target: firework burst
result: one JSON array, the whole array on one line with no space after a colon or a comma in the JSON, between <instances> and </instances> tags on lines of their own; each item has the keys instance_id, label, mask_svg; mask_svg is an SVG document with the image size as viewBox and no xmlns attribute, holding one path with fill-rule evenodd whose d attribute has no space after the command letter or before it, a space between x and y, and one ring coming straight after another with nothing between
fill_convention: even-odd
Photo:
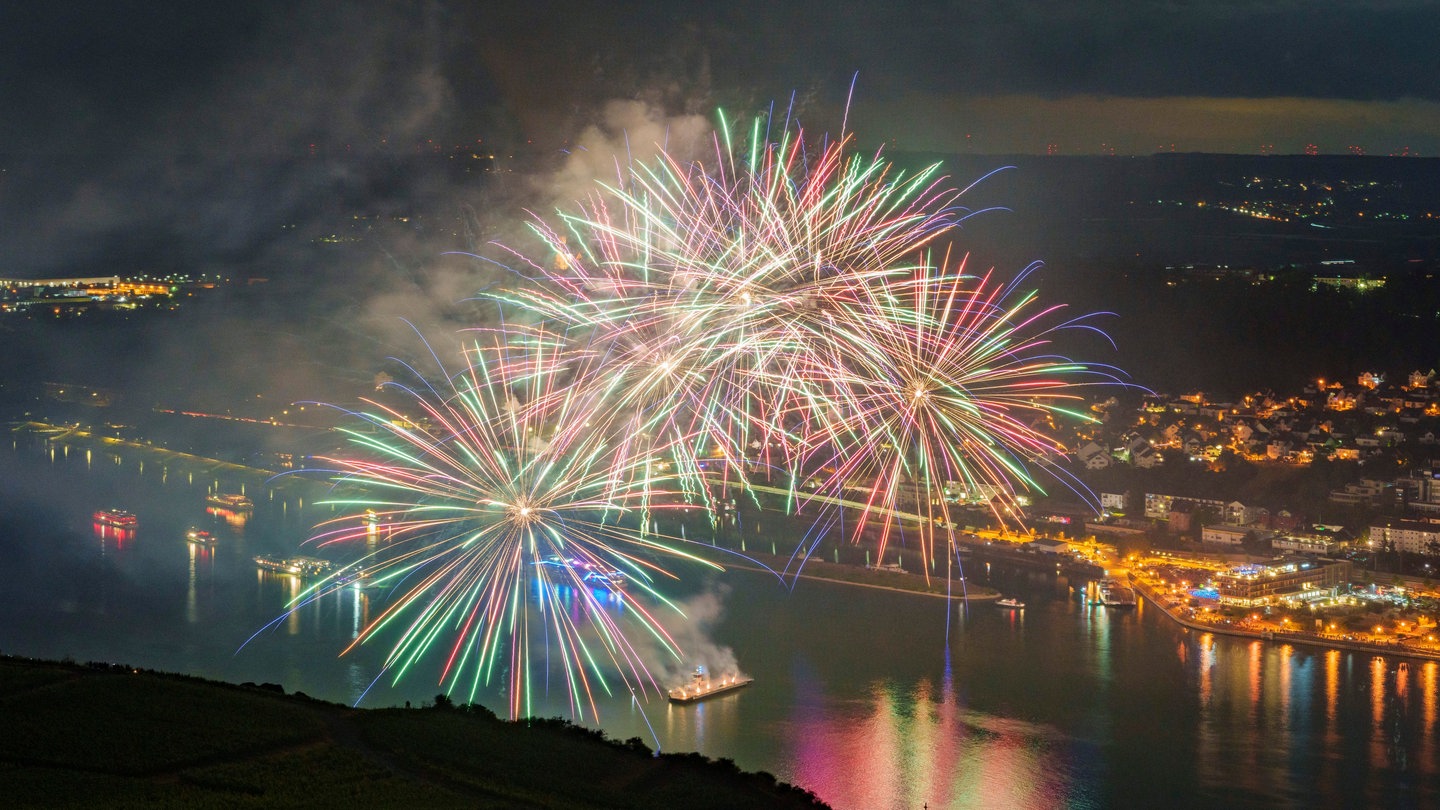
<instances>
[{"instance_id":1,"label":"firework burst","mask_svg":"<svg viewBox=\"0 0 1440 810\"><path fill-rule=\"evenodd\" d=\"M950 547L935 548L936 533L953 538L955 502L985 502L1002 525L1020 522L1016 502L1024 491L1043 491L1032 470L1049 466L1063 482L1069 480L1051 461L1065 452L1054 436L1057 418L1083 422L1092 418L1074 406L1080 383L1114 384L1117 378L1106 370L1057 356L1051 344L1063 329L1093 329L1084 319L1063 321L1063 306L1040 306L1036 292L997 283L989 273L979 277L965 275L963 261L950 273L922 262L906 279L863 288L863 296L831 321L830 338L838 344L833 356L810 367L811 388L824 396L798 414L806 432L798 443L799 469L827 473L809 476L814 485L803 498L821 511L843 503L858 512L855 534L878 527L880 557L899 519L920 518L920 550L928 573Z\"/></svg>"},{"instance_id":2,"label":"firework burst","mask_svg":"<svg viewBox=\"0 0 1440 810\"><path fill-rule=\"evenodd\" d=\"M959 204L966 190L949 185L933 166L910 177L880 157L847 156L846 140L828 141L809 153L800 132L768 143L757 126L739 149L723 125L709 163L662 155L655 163L629 166L616 183L602 184L577 213L560 212L560 230L538 223L536 231L567 258L548 267L532 262L545 283L499 296L548 322L565 323L595 362L608 411L625 422L621 434L645 437L677 462L694 492L717 482L751 486L756 469L779 474L794 504L858 505L862 525L879 522L883 543L899 514L949 524L943 488L985 493L1001 519L1014 507L1020 491L1040 489L1030 470L1061 449L1049 431L1055 418L1085 417L1065 407L1080 379L1116 381L1101 369L1059 357L1047 346L1060 329L1084 324L1055 322L1061 307L1043 307L1029 294L931 262L930 255L973 211ZM799 493L795 481L817 481L810 493ZM937 497L942 515L925 508Z\"/></svg>"},{"instance_id":3,"label":"firework burst","mask_svg":"<svg viewBox=\"0 0 1440 810\"><path fill-rule=\"evenodd\" d=\"M537 230L565 259L549 266L531 263L547 283L500 296L547 321L561 323L585 338L585 349L599 365L611 412L626 421L622 434L662 439L688 479L745 478L747 465L791 471L793 437L781 418L815 402L813 367L821 357L837 361L845 349L831 336L834 315L909 272L909 258L974 212L957 204L964 190L947 185L934 166L911 176L879 157L847 156L845 140L829 141L811 155L798 131L773 144L762 139L758 122L742 156L726 129L716 136L714 160L685 162L664 153L654 164L632 166L615 184L602 184L577 213L562 213L560 231L539 222Z\"/></svg>"},{"instance_id":4,"label":"firework burst","mask_svg":"<svg viewBox=\"0 0 1440 810\"><path fill-rule=\"evenodd\" d=\"M654 163L629 165L572 210L532 226L558 258L546 263L513 253L531 268L534 284L484 295L542 329L482 331L465 368L442 385L407 388L410 408L382 406L357 414L370 428L350 434L361 454L333 460L349 515L319 529L322 545L354 540L367 534L367 512L388 524L395 543L369 562L373 577L399 594L356 642L393 638L385 669L398 679L436 647L446 649L441 679L452 691L507 678L512 715L529 714L531 651L542 637L558 651L575 714L595 713L595 695L613 670L631 691L655 686L627 629L678 655L675 643L640 601L671 608L653 584L667 575L660 562L684 555L673 541L645 533L648 512L705 500L732 483L745 492L783 494L789 509L814 518L816 538L847 512L858 515L852 539L878 528L882 556L893 529L919 526L927 572L954 548L936 543L937 527L953 541L952 490L980 493L1003 523L1024 490L1040 489L1032 471L1062 449L1053 437L1054 419L1086 418L1069 406L1076 382L1116 380L1102 368L1061 358L1050 344L1059 331L1086 325L991 277L966 275L963 262L932 261L972 211L934 166L910 176L882 158L849 155L846 138L809 146L798 131L769 142L758 123L738 146L722 123L710 162L661 155ZM629 629L604 611L582 585L596 571L631 578L635 597ZM573 589L580 611L559 610L561 588Z\"/></svg>"},{"instance_id":5,"label":"firework burst","mask_svg":"<svg viewBox=\"0 0 1440 810\"><path fill-rule=\"evenodd\" d=\"M673 544L644 531L644 509L667 508L665 483L648 472L644 459L617 456L603 432L590 430L590 386L577 384L562 341L539 330L484 331L468 351L466 367L433 387L416 374L416 386L388 385L406 405L367 401L369 409L353 411L360 427L346 429L356 453L326 459L336 476L334 503L346 514L319 527L313 541L323 547L362 541L383 524L387 539L363 561L300 597L304 600L345 584L360 569L371 584L391 589L387 608L364 628L352 646L388 638L385 671L397 681L436 650L444 650L439 679L448 693L473 696L480 687L497 680L506 685L512 716L531 715L537 653L559 662L575 716L595 715L597 691L613 691L608 678L615 672L626 692L660 691L634 638L675 658L680 653L648 604L674 610L653 584L669 575L660 563L684 556ZM626 609L616 616L596 595L596 587L614 591L626 582Z\"/></svg>"}]
</instances>

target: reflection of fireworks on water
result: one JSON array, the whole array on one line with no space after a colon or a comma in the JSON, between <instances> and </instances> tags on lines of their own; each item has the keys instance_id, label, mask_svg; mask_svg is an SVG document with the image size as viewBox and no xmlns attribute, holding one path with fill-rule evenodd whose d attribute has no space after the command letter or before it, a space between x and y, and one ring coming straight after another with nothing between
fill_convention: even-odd
<instances>
[{"instance_id":1,"label":"reflection of fireworks on water","mask_svg":"<svg viewBox=\"0 0 1440 810\"><path fill-rule=\"evenodd\" d=\"M679 652L645 603L667 604L652 583L667 574L657 561L680 554L661 538L643 533L638 507L666 508L660 483L642 473L616 479L613 452L602 433L584 428L590 417L582 385L574 385L556 341L542 332L486 332L468 353L468 365L441 385L387 386L407 401L403 407L368 400L360 428L345 429L358 452L330 459L337 477L335 503L347 513L319 527L315 541L324 546L370 539L377 522L386 526L387 542L361 562L367 582L392 589L388 606L365 627L351 647L384 637L391 645L384 670L397 681L434 650L444 650L440 678L448 693L470 695L496 679L506 684L512 716L531 715L534 671L550 661L558 661L574 715L594 714L597 690L610 691L607 674L617 672L625 691L659 690L631 636L637 632L673 655ZM596 586L616 592L624 582L629 591L621 611L606 610ZM304 600L345 585L360 568L350 568L304 594Z\"/></svg>"}]
</instances>

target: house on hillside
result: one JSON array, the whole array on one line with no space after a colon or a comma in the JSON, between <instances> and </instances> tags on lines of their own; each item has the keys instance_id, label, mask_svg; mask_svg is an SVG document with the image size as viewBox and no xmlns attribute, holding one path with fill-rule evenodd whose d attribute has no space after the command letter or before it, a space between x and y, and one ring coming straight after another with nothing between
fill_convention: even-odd
<instances>
[{"instance_id":1,"label":"house on hillside","mask_svg":"<svg viewBox=\"0 0 1440 810\"><path fill-rule=\"evenodd\" d=\"M1216 546L1229 547L1238 547L1253 536L1253 531L1250 527L1228 524L1215 524L1201 528L1201 544Z\"/></svg>"},{"instance_id":2,"label":"house on hillside","mask_svg":"<svg viewBox=\"0 0 1440 810\"><path fill-rule=\"evenodd\" d=\"M1131 464L1135 467L1145 469L1149 469L1161 465L1164 460L1162 455L1152 446L1147 444L1132 451L1131 456Z\"/></svg>"},{"instance_id":3,"label":"house on hillside","mask_svg":"<svg viewBox=\"0 0 1440 810\"><path fill-rule=\"evenodd\" d=\"M1128 499L1126 493L1120 493L1100 492L1099 497L1100 505L1103 511L1124 512L1127 508Z\"/></svg>"},{"instance_id":4,"label":"house on hillside","mask_svg":"<svg viewBox=\"0 0 1440 810\"><path fill-rule=\"evenodd\" d=\"M1112 458L1108 450L1092 440L1077 450L1076 455L1077 460L1088 470L1100 470L1110 467Z\"/></svg>"}]
</instances>

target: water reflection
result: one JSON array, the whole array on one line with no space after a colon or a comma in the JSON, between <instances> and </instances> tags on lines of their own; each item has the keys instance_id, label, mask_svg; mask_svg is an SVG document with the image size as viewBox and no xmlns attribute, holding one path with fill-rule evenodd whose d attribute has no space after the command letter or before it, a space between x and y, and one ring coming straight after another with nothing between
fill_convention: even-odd
<instances>
[{"instance_id":1,"label":"water reflection","mask_svg":"<svg viewBox=\"0 0 1440 810\"><path fill-rule=\"evenodd\" d=\"M124 550L137 536L137 529L114 526L95 520L92 524L92 530L94 534L100 541L100 547L102 555L111 549L118 551Z\"/></svg>"},{"instance_id":2,"label":"water reflection","mask_svg":"<svg viewBox=\"0 0 1440 810\"><path fill-rule=\"evenodd\" d=\"M1377 657L1370 662L1370 680L1369 689L1371 700L1372 724L1378 726L1383 722L1386 696L1385 683L1385 662L1383 658Z\"/></svg>"},{"instance_id":3,"label":"water reflection","mask_svg":"<svg viewBox=\"0 0 1440 810\"><path fill-rule=\"evenodd\" d=\"M1227 784L1245 795L1288 801L1317 794L1349 797L1346 802L1358 805L1387 804L1396 781L1424 777L1424 795L1436 799L1434 780L1440 773L1436 739L1438 663L1246 640L1220 639L1203 633L1197 641L1200 726L1196 758L1206 783ZM1244 665L1229 679L1211 677L1206 655L1218 655L1213 669L1225 670L1225 654L1243 655Z\"/></svg>"},{"instance_id":4,"label":"water reflection","mask_svg":"<svg viewBox=\"0 0 1440 810\"><path fill-rule=\"evenodd\" d=\"M1199 674L1199 699L1202 707L1209 706L1212 702L1214 686L1213 681L1216 662L1215 637L1212 633L1204 633L1199 636L1199 648L1200 652L1196 664Z\"/></svg>"},{"instance_id":5,"label":"water reflection","mask_svg":"<svg viewBox=\"0 0 1440 810\"><path fill-rule=\"evenodd\" d=\"M251 513L247 510L233 510L212 505L206 507L205 511L213 518L223 522L231 529L237 533L243 533Z\"/></svg>"},{"instance_id":6,"label":"water reflection","mask_svg":"<svg viewBox=\"0 0 1440 810\"><path fill-rule=\"evenodd\" d=\"M794 751L795 781L811 788L837 808L928 807L978 807L1043 808L1063 806L1070 789L1070 768L1064 757L1063 735L1053 728L967 709L958 694L949 656L939 685L927 678L909 684L893 681L873 682L862 706L821 701L817 695L796 700L789 726L789 743Z\"/></svg>"},{"instance_id":7,"label":"water reflection","mask_svg":"<svg viewBox=\"0 0 1440 810\"><path fill-rule=\"evenodd\" d=\"M1421 762L1434 762L1437 757L1436 753L1437 671L1440 671L1440 664L1434 661L1428 661L1421 665L1420 683L1423 711L1423 723L1419 737L1421 744Z\"/></svg>"},{"instance_id":8,"label":"water reflection","mask_svg":"<svg viewBox=\"0 0 1440 810\"><path fill-rule=\"evenodd\" d=\"M199 621L198 592L198 584L200 564L203 560L208 570L212 557L212 553L210 549L199 544L186 542L189 558L186 598L186 621L192 625Z\"/></svg>"},{"instance_id":9,"label":"water reflection","mask_svg":"<svg viewBox=\"0 0 1440 810\"><path fill-rule=\"evenodd\" d=\"M1324 652L1325 666L1325 693L1326 719L1326 734L1327 740L1332 742L1338 732L1337 717L1339 698L1340 668L1341 651L1332 649Z\"/></svg>"}]
</instances>

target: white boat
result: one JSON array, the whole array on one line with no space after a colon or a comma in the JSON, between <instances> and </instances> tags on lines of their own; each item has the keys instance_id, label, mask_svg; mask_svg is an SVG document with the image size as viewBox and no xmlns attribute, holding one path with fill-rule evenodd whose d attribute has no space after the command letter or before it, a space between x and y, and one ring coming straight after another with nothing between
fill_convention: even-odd
<instances>
[{"instance_id":1,"label":"white boat","mask_svg":"<svg viewBox=\"0 0 1440 810\"><path fill-rule=\"evenodd\" d=\"M1131 587L1116 580L1105 580L1100 585L1100 603L1108 607L1125 608L1132 608L1136 606L1137 601L1135 593Z\"/></svg>"},{"instance_id":2,"label":"white boat","mask_svg":"<svg viewBox=\"0 0 1440 810\"><path fill-rule=\"evenodd\" d=\"M999 607L1013 609L1023 609L1026 605L1021 601L1012 597L1006 597L996 601L996 605Z\"/></svg>"}]
</instances>

